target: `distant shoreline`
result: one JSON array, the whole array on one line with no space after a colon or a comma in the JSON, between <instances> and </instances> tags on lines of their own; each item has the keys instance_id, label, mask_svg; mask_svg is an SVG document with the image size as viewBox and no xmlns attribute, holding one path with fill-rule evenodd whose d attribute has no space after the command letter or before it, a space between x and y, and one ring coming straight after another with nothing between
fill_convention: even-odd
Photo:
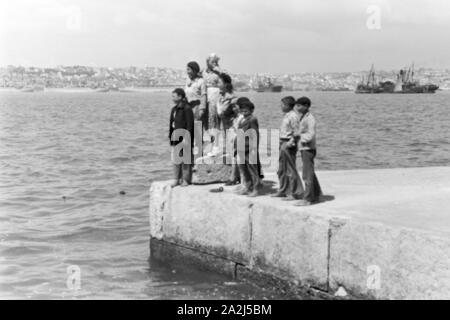
<instances>
[{"instance_id":1,"label":"distant shoreline","mask_svg":"<svg viewBox=\"0 0 450 320\"><path fill-rule=\"evenodd\" d=\"M142 88L123 88L118 91L114 91L112 90L107 92L103 92L97 91L99 89L81 88L46 88L42 91L30 92L22 92L21 89L11 88L0 87L0 92L6 92L29 93L49 92L66 93L115 93L113 92L122 93L129 93L152 92L169 92L177 87L175 86L171 87L164 87Z\"/></svg>"},{"instance_id":2,"label":"distant shoreline","mask_svg":"<svg viewBox=\"0 0 450 320\"><path fill-rule=\"evenodd\" d=\"M25 94L36 93L95 93L99 94L114 93L149 93L166 92L170 92L178 86L173 86L171 87L163 87L141 88L123 88L118 91L113 90L105 92L97 91L99 89L81 88L46 88L42 91L28 92L24 92L19 89L14 88L10 88L0 87L0 93L21 93ZM346 91L320 90L286 90L283 92L317 92L340 93L354 93L353 90ZM435 93L442 92L450 92L450 88L441 88ZM242 91L236 90L237 93L241 92L244 93L249 91ZM255 90L250 92L256 92Z\"/></svg>"}]
</instances>

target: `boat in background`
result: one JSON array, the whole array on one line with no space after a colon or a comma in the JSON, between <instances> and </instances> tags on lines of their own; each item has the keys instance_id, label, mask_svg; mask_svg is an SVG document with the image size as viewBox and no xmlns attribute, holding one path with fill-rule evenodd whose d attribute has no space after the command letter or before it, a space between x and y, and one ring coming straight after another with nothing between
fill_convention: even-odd
<instances>
[{"instance_id":1,"label":"boat in background","mask_svg":"<svg viewBox=\"0 0 450 320\"><path fill-rule=\"evenodd\" d=\"M31 86L26 86L21 88L20 91L23 92L29 93L36 92L40 92L45 90L45 87L41 85L33 85Z\"/></svg>"},{"instance_id":2,"label":"boat in background","mask_svg":"<svg viewBox=\"0 0 450 320\"><path fill-rule=\"evenodd\" d=\"M347 87L323 87L325 88L321 88L317 89L317 91L328 92L346 92L351 91L351 89Z\"/></svg>"},{"instance_id":3,"label":"boat in background","mask_svg":"<svg viewBox=\"0 0 450 320\"><path fill-rule=\"evenodd\" d=\"M112 85L110 86L106 86L98 88L94 91L104 93L107 92L118 92L119 90L119 89L116 85Z\"/></svg>"},{"instance_id":4,"label":"boat in background","mask_svg":"<svg viewBox=\"0 0 450 320\"><path fill-rule=\"evenodd\" d=\"M406 71L402 69L397 76L397 81L394 88L394 93L435 93L440 87L434 84L429 84L421 85L419 82L414 80L414 73L415 75L414 66L414 62L411 67Z\"/></svg>"},{"instance_id":5,"label":"boat in background","mask_svg":"<svg viewBox=\"0 0 450 320\"><path fill-rule=\"evenodd\" d=\"M420 85L419 81L414 80L415 71L414 70L414 62L411 67L407 71L403 69L397 74L397 78L395 83L389 80L385 81L376 81L376 76L373 64L370 70L366 82L363 75L362 81L357 86L355 93L362 94L385 93L410 94L417 93L435 93L435 91L439 89L439 85L431 84Z\"/></svg>"},{"instance_id":6,"label":"boat in background","mask_svg":"<svg viewBox=\"0 0 450 320\"><path fill-rule=\"evenodd\" d=\"M257 86L252 88L258 92L282 92L283 88L283 86L274 84L271 78L269 77L264 77L263 76L262 81L258 76L256 80Z\"/></svg>"}]
</instances>

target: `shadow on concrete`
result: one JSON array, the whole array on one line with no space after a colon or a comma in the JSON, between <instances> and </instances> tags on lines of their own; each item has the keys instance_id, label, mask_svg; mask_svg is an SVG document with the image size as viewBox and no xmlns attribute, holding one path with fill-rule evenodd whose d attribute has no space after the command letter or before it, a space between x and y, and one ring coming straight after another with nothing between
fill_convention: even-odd
<instances>
[{"instance_id":1,"label":"shadow on concrete","mask_svg":"<svg viewBox=\"0 0 450 320\"><path fill-rule=\"evenodd\" d=\"M261 195L268 195L276 193L278 190L276 187L275 189L276 183L272 181L263 181L263 186L261 191Z\"/></svg>"},{"instance_id":2,"label":"shadow on concrete","mask_svg":"<svg viewBox=\"0 0 450 320\"><path fill-rule=\"evenodd\" d=\"M276 188L277 184L275 182L271 181L263 181L263 186L261 190L260 196L266 196L274 194L278 191L278 188ZM315 203L311 204L313 205L317 205L335 200L335 196L331 195L322 195L319 201ZM209 192L214 193L221 193L225 190L223 186L219 186L221 187L214 188L209 190ZM233 186L236 187L240 185L241 184ZM299 200L301 199L300 197Z\"/></svg>"},{"instance_id":3,"label":"shadow on concrete","mask_svg":"<svg viewBox=\"0 0 450 320\"><path fill-rule=\"evenodd\" d=\"M325 195L321 196L319 201L313 204L316 205L327 202L333 201L335 200L335 196L329 195Z\"/></svg>"},{"instance_id":4,"label":"shadow on concrete","mask_svg":"<svg viewBox=\"0 0 450 320\"><path fill-rule=\"evenodd\" d=\"M192 185L197 186L204 186L218 184L223 184L224 182L225 181L215 180L217 181L203 182L193 182Z\"/></svg>"},{"instance_id":5,"label":"shadow on concrete","mask_svg":"<svg viewBox=\"0 0 450 320\"><path fill-rule=\"evenodd\" d=\"M263 181L263 186L261 190L261 196L273 194L277 192L278 190L276 187L275 189L276 183L272 181ZM209 192L214 193L220 193L224 191L223 185L219 187L215 188L209 190ZM240 185L240 184L233 186L236 187Z\"/></svg>"}]
</instances>

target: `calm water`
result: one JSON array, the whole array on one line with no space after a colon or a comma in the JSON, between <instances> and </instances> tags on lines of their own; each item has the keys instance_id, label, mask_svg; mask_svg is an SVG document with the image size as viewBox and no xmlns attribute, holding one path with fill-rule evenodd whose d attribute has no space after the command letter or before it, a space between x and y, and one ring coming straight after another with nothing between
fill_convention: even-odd
<instances>
[{"instance_id":1,"label":"calm water","mask_svg":"<svg viewBox=\"0 0 450 320\"><path fill-rule=\"evenodd\" d=\"M148 261L148 189L152 180L167 179L170 175L167 133L170 93L66 93L48 92L27 94L23 93L0 92L0 298L216 298L273 297L249 285L238 283L229 283L229 279L188 269L174 269ZM450 92L440 92L435 95L356 95L352 93L308 93L314 104L313 109L319 123L319 146L318 167L323 170L390 167L445 166L450 165ZM249 93L255 102L261 127L277 128L281 118L278 105L282 95ZM72 264L81 268L81 290L75 293L66 286L67 268Z\"/></svg>"}]
</instances>

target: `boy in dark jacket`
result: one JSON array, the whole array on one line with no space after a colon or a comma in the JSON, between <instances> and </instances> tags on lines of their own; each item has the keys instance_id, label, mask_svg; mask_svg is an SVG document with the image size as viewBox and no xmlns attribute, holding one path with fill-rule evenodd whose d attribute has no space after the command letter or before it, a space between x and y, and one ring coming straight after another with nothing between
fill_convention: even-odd
<instances>
[{"instance_id":1,"label":"boy in dark jacket","mask_svg":"<svg viewBox=\"0 0 450 320\"><path fill-rule=\"evenodd\" d=\"M295 206L307 206L319 202L322 195L322 190L315 172L314 165L314 161L317 152L316 147L316 120L310 111L311 101L308 97L303 97L298 99L295 106L296 111L301 115L301 118L299 128L300 143L299 148L301 152L303 167L303 178L305 185L305 191L302 199Z\"/></svg>"},{"instance_id":2,"label":"boy in dark jacket","mask_svg":"<svg viewBox=\"0 0 450 320\"><path fill-rule=\"evenodd\" d=\"M186 95L183 89L177 88L172 93L172 98L175 105L172 109L170 115L169 140L172 147L172 159L174 167L174 181L171 186L174 187L180 185L184 187L191 184L192 178L193 154L192 148L194 135L194 117L192 109L186 99Z\"/></svg>"},{"instance_id":3,"label":"boy in dark jacket","mask_svg":"<svg viewBox=\"0 0 450 320\"><path fill-rule=\"evenodd\" d=\"M237 126L237 136L236 145L238 166L241 174L241 182L243 187L238 192L238 194L254 197L260 195L262 184L260 175L259 152L259 126L257 118L252 114L255 108L253 103L248 100L243 102L239 105L240 112L242 116L238 121Z\"/></svg>"}]
</instances>

